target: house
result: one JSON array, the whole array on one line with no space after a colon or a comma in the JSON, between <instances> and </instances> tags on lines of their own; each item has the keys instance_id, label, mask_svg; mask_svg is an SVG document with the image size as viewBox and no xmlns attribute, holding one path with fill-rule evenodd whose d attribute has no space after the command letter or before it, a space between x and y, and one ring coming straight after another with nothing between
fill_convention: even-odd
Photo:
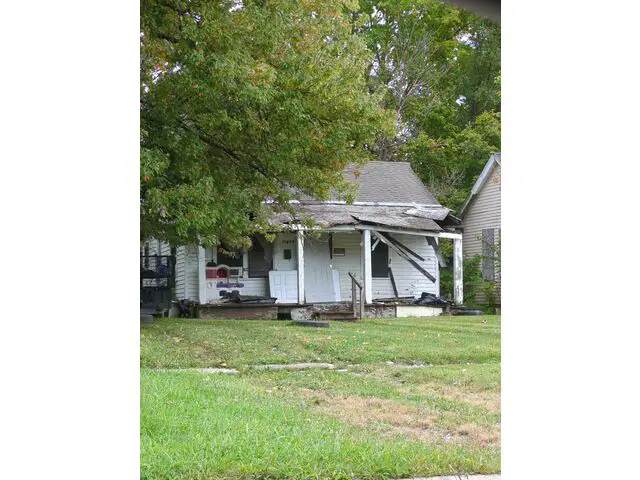
<instances>
[{"instance_id":1,"label":"house","mask_svg":"<svg viewBox=\"0 0 640 480\"><path fill-rule=\"evenodd\" d=\"M460 215L463 221L463 248L466 259L481 255L481 271L484 284L476 286L475 300L479 304L500 306L500 283L499 250L501 231L501 153L496 153L490 157L473 187L469 196L464 204Z\"/></svg>"},{"instance_id":2,"label":"house","mask_svg":"<svg viewBox=\"0 0 640 480\"><path fill-rule=\"evenodd\" d=\"M406 162L387 162L371 161L357 170L352 167L345 170L346 175L359 187L354 202L350 204L338 200L320 201L303 197L292 203L293 212L275 212L269 217L275 233L275 241L271 243L261 236L254 237L252 248L232 254L221 247L206 248L195 245L178 246L175 252L175 298L197 301L201 315L213 309L220 314L221 296L235 290L242 296L272 297L280 313L287 309L309 305L350 303L355 308L357 295L364 310L379 304L380 300L400 297L416 299L426 294L440 295L440 266L444 263L437 245L441 239L454 240L454 303L462 304L462 236L459 230L460 220L453 216L450 209L440 205ZM392 316L402 315L408 311L398 306ZM304 227L306 218L313 218L313 227Z\"/></svg>"}]
</instances>

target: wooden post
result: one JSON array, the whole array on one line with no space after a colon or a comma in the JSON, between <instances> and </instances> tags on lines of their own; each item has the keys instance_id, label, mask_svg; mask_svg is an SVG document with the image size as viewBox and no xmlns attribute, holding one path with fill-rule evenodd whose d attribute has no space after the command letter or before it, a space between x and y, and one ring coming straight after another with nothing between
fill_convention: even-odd
<instances>
[{"instance_id":1,"label":"wooden post","mask_svg":"<svg viewBox=\"0 0 640 480\"><path fill-rule=\"evenodd\" d=\"M356 286L352 279L351 283L352 293L352 302L353 314L354 318L357 318L358 314L358 309L356 299Z\"/></svg>"},{"instance_id":2,"label":"wooden post","mask_svg":"<svg viewBox=\"0 0 640 480\"><path fill-rule=\"evenodd\" d=\"M199 304L203 305L207 303L207 292L206 271L205 250L203 246L198 246L198 298Z\"/></svg>"},{"instance_id":3,"label":"wooden post","mask_svg":"<svg viewBox=\"0 0 640 480\"><path fill-rule=\"evenodd\" d=\"M363 289L364 301L368 304L372 303L372 280L371 247L371 230L362 230L362 269Z\"/></svg>"},{"instance_id":4,"label":"wooden post","mask_svg":"<svg viewBox=\"0 0 640 480\"><path fill-rule=\"evenodd\" d=\"M454 254L453 262L454 278L454 302L457 306L463 304L463 265L462 242L462 238L453 238Z\"/></svg>"},{"instance_id":5,"label":"wooden post","mask_svg":"<svg viewBox=\"0 0 640 480\"><path fill-rule=\"evenodd\" d=\"M304 277L304 232L301 230L297 230L297 261L298 283L298 304L305 304Z\"/></svg>"}]
</instances>

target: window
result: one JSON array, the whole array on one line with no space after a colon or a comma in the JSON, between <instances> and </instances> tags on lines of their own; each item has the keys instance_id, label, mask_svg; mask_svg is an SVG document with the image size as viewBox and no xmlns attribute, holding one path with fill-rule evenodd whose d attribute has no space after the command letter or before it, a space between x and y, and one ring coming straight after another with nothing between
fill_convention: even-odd
<instances>
[{"instance_id":1,"label":"window","mask_svg":"<svg viewBox=\"0 0 640 480\"><path fill-rule=\"evenodd\" d=\"M482 278L486 281L495 281L495 229L482 229Z\"/></svg>"},{"instance_id":2,"label":"window","mask_svg":"<svg viewBox=\"0 0 640 480\"><path fill-rule=\"evenodd\" d=\"M380 241L377 245L375 249L371 252L372 272L372 278L389 278L389 258L388 245Z\"/></svg>"},{"instance_id":3,"label":"window","mask_svg":"<svg viewBox=\"0 0 640 480\"><path fill-rule=\"evenodd\" d=\"M272 259L273 257L271 245L262 238L254 237L252 245L248 252L248 273L250 278L265 278L269 276L269 272L272 268Z\"/></svg>"},{"instance_id":4,"label":"window","mask_svg":"<svg viewBox=\"0 0 640 480\"><path fill-rule=\"evenodd\" d=\"M223 247L218 247L217 252L217 265L226 265L230 267L243 267L243 254L239 251L232 251Z\"/></svg>"}]
</instances>

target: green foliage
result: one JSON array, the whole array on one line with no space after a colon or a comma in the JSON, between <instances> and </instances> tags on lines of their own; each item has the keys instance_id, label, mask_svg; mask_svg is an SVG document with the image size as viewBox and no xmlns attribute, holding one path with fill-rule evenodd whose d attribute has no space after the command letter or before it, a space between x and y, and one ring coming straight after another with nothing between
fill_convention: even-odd
<instances>
[{"instance_id":1,"label":"green foliage","mask_svg":"<svg viewBox=\"0 0 640 480\"><path fill-rule=\"evenodd\" d=\"M295 190L324 199L334 189L348 199L351 193L341 171L350 162L361 163L371 156L367 146L391 125L378 96L368 92L364 75L372 56L362 39L354 34L351 13L357 8L357 2L338 0L289 2L285 0L245 1L239 9L234 1L166 1L142 0L141 13L141 234L178 244L197 242L207 245L223 242L230 246L246 245L250 234L266 230L263 200L269 197L284 208Z\"/></svg>"},{"instance_id":2,"label":"green foliage","mask_svg":"<svg viewBox=\"0 0 640 480\"><path fill-rule=\"evenodd\" d=\"M224 243L231 247L247 246L249 235L268 230L263 200L270 197L277 208L286 209L294 191L326 199L333 191L349 201L354 193L341 171L350 162L360 164L368 159L409 161L441 202L452 208L459 207L490 154L500 149L500 26L438 0L318 0L284 1L143 0L141 4L141 151L140 155L141 235L180 244L196 242L206 245Z\"/></svg>"},{"instance_id":3,"label":"green foliage","mask_svg":"<svg viewBox=\"0 0 640 480\"><path fill-rule=\"evenodd\" d=\"M470 258L463 259L463 302L467 305L475 305L475 296L478 290L478 286L482 281L482 275L480 267L481 258L480 254ZM440 269L440 289L442 297L452 298L453 293L453 266L450 260L445 268ZM443 242L441 248L447 243Z\"/></svg>"},{"instance_id":4,"label":"green foliage","mask_svg":"<svg viewBox=\"0 0 640 480\"><path fill-rule=\"evenodd\" d=\"M439 201L452 208L459 208L490 155L500 149L500 26L437 0L405 0L396 2L371 0L362 2L362 8L371 18L360 31L376 56L369 77L371 91L384 93L384 105L396 113L395 135L378 140L376 154L381 160L408 160Z\"/></svg>"}]
</instances>

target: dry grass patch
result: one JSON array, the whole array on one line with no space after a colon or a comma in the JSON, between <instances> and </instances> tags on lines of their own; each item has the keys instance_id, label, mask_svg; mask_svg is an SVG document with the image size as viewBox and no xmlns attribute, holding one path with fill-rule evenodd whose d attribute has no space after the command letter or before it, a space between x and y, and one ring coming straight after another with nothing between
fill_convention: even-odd
<instances>
[{"instance_id":1,"label":"dry grass patch","mask_svg":"<svg viewBox=\"0 0 640 480\"><path fill-rule=\"evenodd\" d=\"M440 411L422 405L410 404L395 400L381 398L346 395L333 395L323 391L304 389L299 389L299 394L307 406L318 412L326 414L357 427L372 429L385 438L398 436L430 444L454 444L462 446L499 447L500 437L500 425L479 425L468 423L461 423L457 413Z\"/></svg>"},{"instance_id":2,"label":"dry grass patch","mask_svg":"<svg viewBox=\"0 0 640 480\"><path fill-rule=\"evenodd\" d=\"M427 396L438 396L445 397L457 402L463 402L485 409L489 412L495 414L500 414L500 391L484 391L478 392L470 391L466 388L429 384L424 385L418 385L400 390L408 394L417 394Z\"/></svg>"}]
</instances>

